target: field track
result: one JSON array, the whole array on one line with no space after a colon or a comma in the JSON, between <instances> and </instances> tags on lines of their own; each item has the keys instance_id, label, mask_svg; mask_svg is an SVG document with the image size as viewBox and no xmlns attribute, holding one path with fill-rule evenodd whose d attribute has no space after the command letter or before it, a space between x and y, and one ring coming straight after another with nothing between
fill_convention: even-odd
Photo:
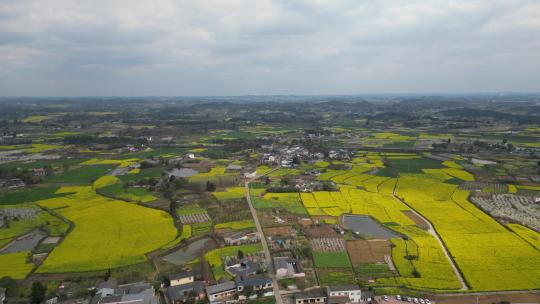
<instances>
[{"instance_id":1,"label":"field track","mask_svg":"<svg viewBox=\"0 0 540 304\"><path fill-rule=\"evenodd\" d=\"M396 196L396 188L395 186L392 195L395 199L401 202L410 208L413 213L422 219L428 224L429 228L427 231L436 238L442 248L444 253L448 260L456 276L459 280L461 284L461 290L465 291L470 289L469 288L461 273L457 267L454 260L451 257L447 248L434 228L430 221L429 221L419 213L410 205Z\"/></svg>"}]
</instances>

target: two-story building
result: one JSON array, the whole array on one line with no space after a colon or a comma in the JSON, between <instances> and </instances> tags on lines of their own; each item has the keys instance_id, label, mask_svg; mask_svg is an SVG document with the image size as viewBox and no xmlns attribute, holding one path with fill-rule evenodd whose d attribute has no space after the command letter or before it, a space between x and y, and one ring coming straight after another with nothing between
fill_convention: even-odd
<instances>
[{"instance_id":1,"label":"two-story building","mask_svg":"<svg viewBox=\"0 0 540 304\"><path fill-rule=\"evenodd\" d=\"M208 299L210 303L229 303L236 302L237 289L235 281L228 281L214 285L208 286L206 289Z\"/></svg>"},{"instance_id":2,"label":"two-story building","mask_svg":"<svg viewBox=\"0 0 540 304\"><path fill-rule=\"evenodd\" d=\"M189 271L185 271L179 273L173 274L169 276L170 284L170 286L184 285L185 284L192 283L195 281L193 272Z\"/></svg>"},{"instance_id":3,"label":"two-story building","mask_svg":"<svg viewBox=\"0 0 540 304\"><path fill-rule=\"evenodd\" d=\"M314 290L307 293L303 293L295 295L294 298L294 303L297 304L321 304L326 303L327 298L325 294L320 290Z\"/></svg>"}]
</instances>

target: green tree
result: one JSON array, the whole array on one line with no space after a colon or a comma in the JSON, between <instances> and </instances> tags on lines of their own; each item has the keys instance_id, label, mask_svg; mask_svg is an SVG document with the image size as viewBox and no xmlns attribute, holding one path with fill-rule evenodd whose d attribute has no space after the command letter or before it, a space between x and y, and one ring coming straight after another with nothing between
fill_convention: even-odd
<instances>
[{"instance_id":1,"label":"green tree","mask_svg":"<svg viewBox=\"0 0 540 304\"><path fill-rule=\"evenodd\" d=\"M33 304L37 304L42 303L45 299L45 295L47 288L41 283L36 281L32 283L30 298L30 303Z\"/></svg>"},{"instance_id":2,"label":"green tree","mask_svg":"<svg viewBox=\"0 0 540 304\"><path fill-rule=\"evenodd\" d=\"M213 192L217 189L216 188L215 184L209 181L207 181L206 187L206 191L211 192Z\"/></svg>"}]
</instances>

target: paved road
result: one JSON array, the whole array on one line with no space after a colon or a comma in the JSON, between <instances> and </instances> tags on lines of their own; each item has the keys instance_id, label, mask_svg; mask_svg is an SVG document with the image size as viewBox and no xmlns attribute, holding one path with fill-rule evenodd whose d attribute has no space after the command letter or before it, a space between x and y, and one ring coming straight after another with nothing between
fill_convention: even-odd
<instances>
[{"instance_id":1,"label":"paved road","mask_svg":"<svg viewBox=\"0 0 540 304\"><path fill-rule=\"evenodd\" d=\"M258 176L250 180L246 180L245 184L246 198L257 230L260 236L263 249L268 266L269 272L273 272L272 261L270 251L267 244L266 237L265 237L257 215L256 209L253 206L251 200L249 188L249 183L254 180L261 176ZM274 294L276 299L276 304L284 304L280 292L278 283L274 275L272 275L273 283ZM265 175L275 170L275 169L265 173Z\"/></svg>"},{"instance_id":2,"label":"paved road","mask_svg":"<svg viewBox=\"0 0 540 304\"><path fill-rule=\"evenodd\" d=\"M442 248L444 253L448 260L456 276L462 285L461 290L468 290L469 288L464 279L460 271L459 271L455 262L451 257L447 248L441 239L439 235L432 224L429 220L419 213L411 206L403 200L399 198L396 194L396 190L397 182L392 194L395 199L401 202L410 208L413 213L415 214L428 224L429 227L428 232L436 238Z\"/></svg>"}]
</instances>

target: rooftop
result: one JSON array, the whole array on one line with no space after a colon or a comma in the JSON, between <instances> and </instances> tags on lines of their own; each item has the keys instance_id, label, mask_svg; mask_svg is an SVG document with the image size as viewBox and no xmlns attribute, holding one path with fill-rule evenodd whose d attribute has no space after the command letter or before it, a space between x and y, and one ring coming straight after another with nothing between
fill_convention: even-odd
<instances>
[{"instance_id":1,"label":"rooftop","mask_svg":"<svg viewBox=\"0 0 540 304\"><path fill-rule=\"evenodd\" d=\"M356 290L360 290L360 287L357 285L352 284L348 285L340 285L328 286L328 290L331 291L343 291Z\"/></svg>"},{"instance_id":2,"label":"rooftop","mask_svg":"<svg viewBox=\"0 0 540 304\"><path fill-rule=\"evenodd\" d=\"M230 290L235 289L236 289L236 285L235 282L231 281L227 281L219 284L208 286L206 289L209 295L210 294L214 294L219 293Z\"/></svg>"}]
</instances>

